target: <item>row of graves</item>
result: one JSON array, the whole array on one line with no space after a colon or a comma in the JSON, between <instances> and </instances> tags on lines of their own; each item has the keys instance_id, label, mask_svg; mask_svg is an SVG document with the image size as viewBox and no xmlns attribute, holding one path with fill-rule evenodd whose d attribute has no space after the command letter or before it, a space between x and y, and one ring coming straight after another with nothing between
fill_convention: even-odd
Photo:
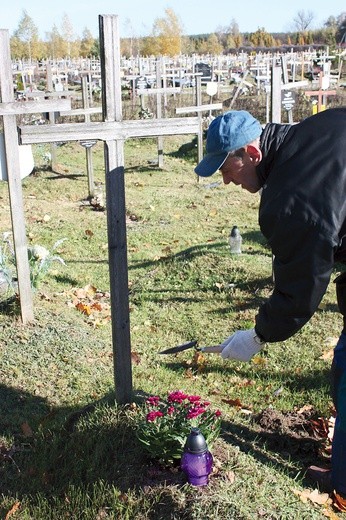
<instances>
[{"instance_id":1,"label":"row of graves","mask_svg":"<svg viewBox=\"0 0 346 520\"><path fill-rule=\"evenodd\" d=\"M22 320L24 324L34 321L34 311L27 251L25 220L21 181L30 171L30 146L49 142L53 148L56 142L78 141L85 148L90 160L92 146L98 141L104 142L104 159L111 303L114 371L116 397L119 403L131 402L132 396L132 380L128 280L125 192L125 167L124 144L127 139L157 137L158 166L162 165L164 135L187 135L198 136L198 162L203 156L202 114L206 112L217 114L223 110L223 103L211 103L218 88L218 81L206 81L205 87L210 97L210 104L203 104L201 95L203 72L195 73L196 95L194 105L176 108L176 117L164 118L161 111L161 98L182 87L165 86L164 80L172 73L173 65L164 59L134 61L129 64L121 59L117 15L99 15L100 45L100 63L93 62L96 73L100 75L101 94L101 107L94 107L90 105L91 95L90 85L93 71L84 69L81 79L83 106L78 109L71 109L71 100L76 93L68 89L68 80L63 84L63 88L54 88L56 78L59 74L53 63L45 63L45 70L48 88L41 92L32 88L27 89L25 98L15 98L13 83L14 74L18 74L19 68L14 66L10 56L9 34L7 30L0 29L0 90L1 94L0 113L3 123L0 178L8 183L18 282L18 288ZM126 75L133 81L134 72L146 73L148 65L155 66L156 86L135 90L153 91L157 100L156 118L136 120L124 120L122 113L122 84ZM281 122L283 106L289 115L292 108L290 92L296 87L301 87L300 81L288 81L288 64L281 57L269 60L270 92L270 119L274 122ZM229 70L231 63L226 57L221 57L217 62L218 71ZM23 124L31 114L41 114L42 124ZM91 121L90 117L98 109L101 121ZM24 81L30 82L28 71L21 70ZM89 185L89 195L92 190L92 176L88 171ZM183 64L185 72L189 66L186 60ZM68 119L56 118L57 112ZM254 72L259 73L259 61Z\"/></svg>"},{"instance_id":2,"label":"row of graves","mask_svg":"<svg viewBox=\"0 0 346 520\"><path fill-rule=\"evenodd\" d=\"M289 52L272 52L268 51L231 53L222 55L181 55L174 57L120 57L120 74L123 87L129 87L135 94L138 89L149 89L153 87L180 87L187 88L196 86L195 75L199 74L202 79L202 84L212 80L220 84L228 84L240 81L244 74L249 74L256 82L257 89L268 82L269 72L273 59L284 59L287 67L289 80L293 82L307 78L318 83L319 73L330 76L330 82L336 83L340 80L345 57L341 54L329 55L329 50L309 48L303 51L297 51L292 48ZM24 88L18 90L25 90L41 83L46 79L48 67L52 70L54 87L57 90L67 88L69 84L81 84L82 76L87 76L88 82L96 89L101 87L101 63L99 58L80 58L78 59L43 60L38 62L18 60L12 61L12 68L15 81ZM157 85L157 67L161 69L162 83Z\"/></svg>"}]
</instances>

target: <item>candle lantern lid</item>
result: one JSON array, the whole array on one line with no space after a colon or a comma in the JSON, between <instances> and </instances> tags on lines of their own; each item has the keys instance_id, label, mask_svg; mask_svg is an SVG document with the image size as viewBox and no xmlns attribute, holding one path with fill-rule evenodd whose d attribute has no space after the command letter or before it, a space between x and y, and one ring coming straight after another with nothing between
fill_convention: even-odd
<instances>
[{"instance_id":1,"label":"candle lantern lid","mask_svg":"<svg viewBox=\"0 0 346 520\"><path fill-rule=\"evenodd\" d=\"M191 428L191 431L187 438L184 448L185 452L193 453L197 454L204 453L208 450L208 447L205 439L199 428Z\"/></svg>"},{"instance_id":2,"label":"candle lantern lid","mask_svg":"<svg viewBox=\"0 0 346 520\"><path fill-rule=\"evenodd\" d=\"M237 226L235 226L237 225L233 226L230 234L231 237L238 237L240 236L240 232Z\"/></svg>"}]
</instances>

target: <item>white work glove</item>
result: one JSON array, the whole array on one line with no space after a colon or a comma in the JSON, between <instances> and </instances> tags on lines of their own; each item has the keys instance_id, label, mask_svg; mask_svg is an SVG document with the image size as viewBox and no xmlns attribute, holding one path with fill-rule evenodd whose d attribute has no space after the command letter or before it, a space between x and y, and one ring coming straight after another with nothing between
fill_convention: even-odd
<instances>
[{"instance_id":1,"label":"white work glove","mask_svg":"<svg viewBox=\"0 0 346 520\"><path fill-rule=\"evenodd\" d=\"M224 341L221 345L223 348L221 355L224 360L228 358L246 362L250 360L253 356L259 352L264 344L257 335L255 329L254 328L246 330L238 331Z\"/></svg>"}]
</instances>

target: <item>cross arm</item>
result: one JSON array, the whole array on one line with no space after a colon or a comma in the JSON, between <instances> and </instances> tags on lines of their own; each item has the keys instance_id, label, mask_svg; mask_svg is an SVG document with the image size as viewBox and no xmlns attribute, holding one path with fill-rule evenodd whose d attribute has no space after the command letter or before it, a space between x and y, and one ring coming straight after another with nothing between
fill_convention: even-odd
<instances>
[{"instance_id":1,"label":"cross arm","mask_svg":"<svg viewBox=\"0 0 346 520\"><path fill-rule=\"evenodd\" d=\"M197 112L198 113L210 110L222 110L224 104L220 103L215 103L213 104L208 104L199 106L195 106L183 107L176 108L176 114L191 113Z\"/></svg>"},{"instance_id":2,"label":"cross arm","mask_svg":"<svg viewBox=\"0 0 346 520\"><path fill-rule=\"evenodd\" d=\"M71 99L53 99L52 100L36 101L16 101L6 102L0 103L0 116L9 115L16 115L34 113L50 112L61 111L69 111L71 108Z\"/></svg>"},{"instance_id":3,"label":"cross arm","mask_svg":"<svg viewBox=\"0 0 346 520\"><path fill-rule=\"evenodd\" d=\"M23 126L19 127L19 136L20 144L36 144L63 141L74 141L94 139L103 141L122 140L139 137L149 137L190 134L199 134L199 121L197 117L185 117L183 118L178 118L143 120L114 121L83 123L71 123L52 125L28 126Z\"/></svg>"}]
</instances>

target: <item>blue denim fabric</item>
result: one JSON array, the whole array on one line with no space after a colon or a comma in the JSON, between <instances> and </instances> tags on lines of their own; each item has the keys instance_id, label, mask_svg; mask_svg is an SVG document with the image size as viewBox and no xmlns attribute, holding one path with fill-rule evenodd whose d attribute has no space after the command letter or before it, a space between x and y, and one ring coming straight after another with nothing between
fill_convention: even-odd
<instances>
[{"instance_id":1,"label":"blue denim fabric","mask_svg":"<svg viewBox=\"0 0 346 520\"><path fill-rule=\"evenodd\" d=\"M337 412L332 447L332 484L334 489L346 497L346 334L342 333L336 346L334 352L334 357L332 367L332 395Z\"/></svg>"}]
</instances>

